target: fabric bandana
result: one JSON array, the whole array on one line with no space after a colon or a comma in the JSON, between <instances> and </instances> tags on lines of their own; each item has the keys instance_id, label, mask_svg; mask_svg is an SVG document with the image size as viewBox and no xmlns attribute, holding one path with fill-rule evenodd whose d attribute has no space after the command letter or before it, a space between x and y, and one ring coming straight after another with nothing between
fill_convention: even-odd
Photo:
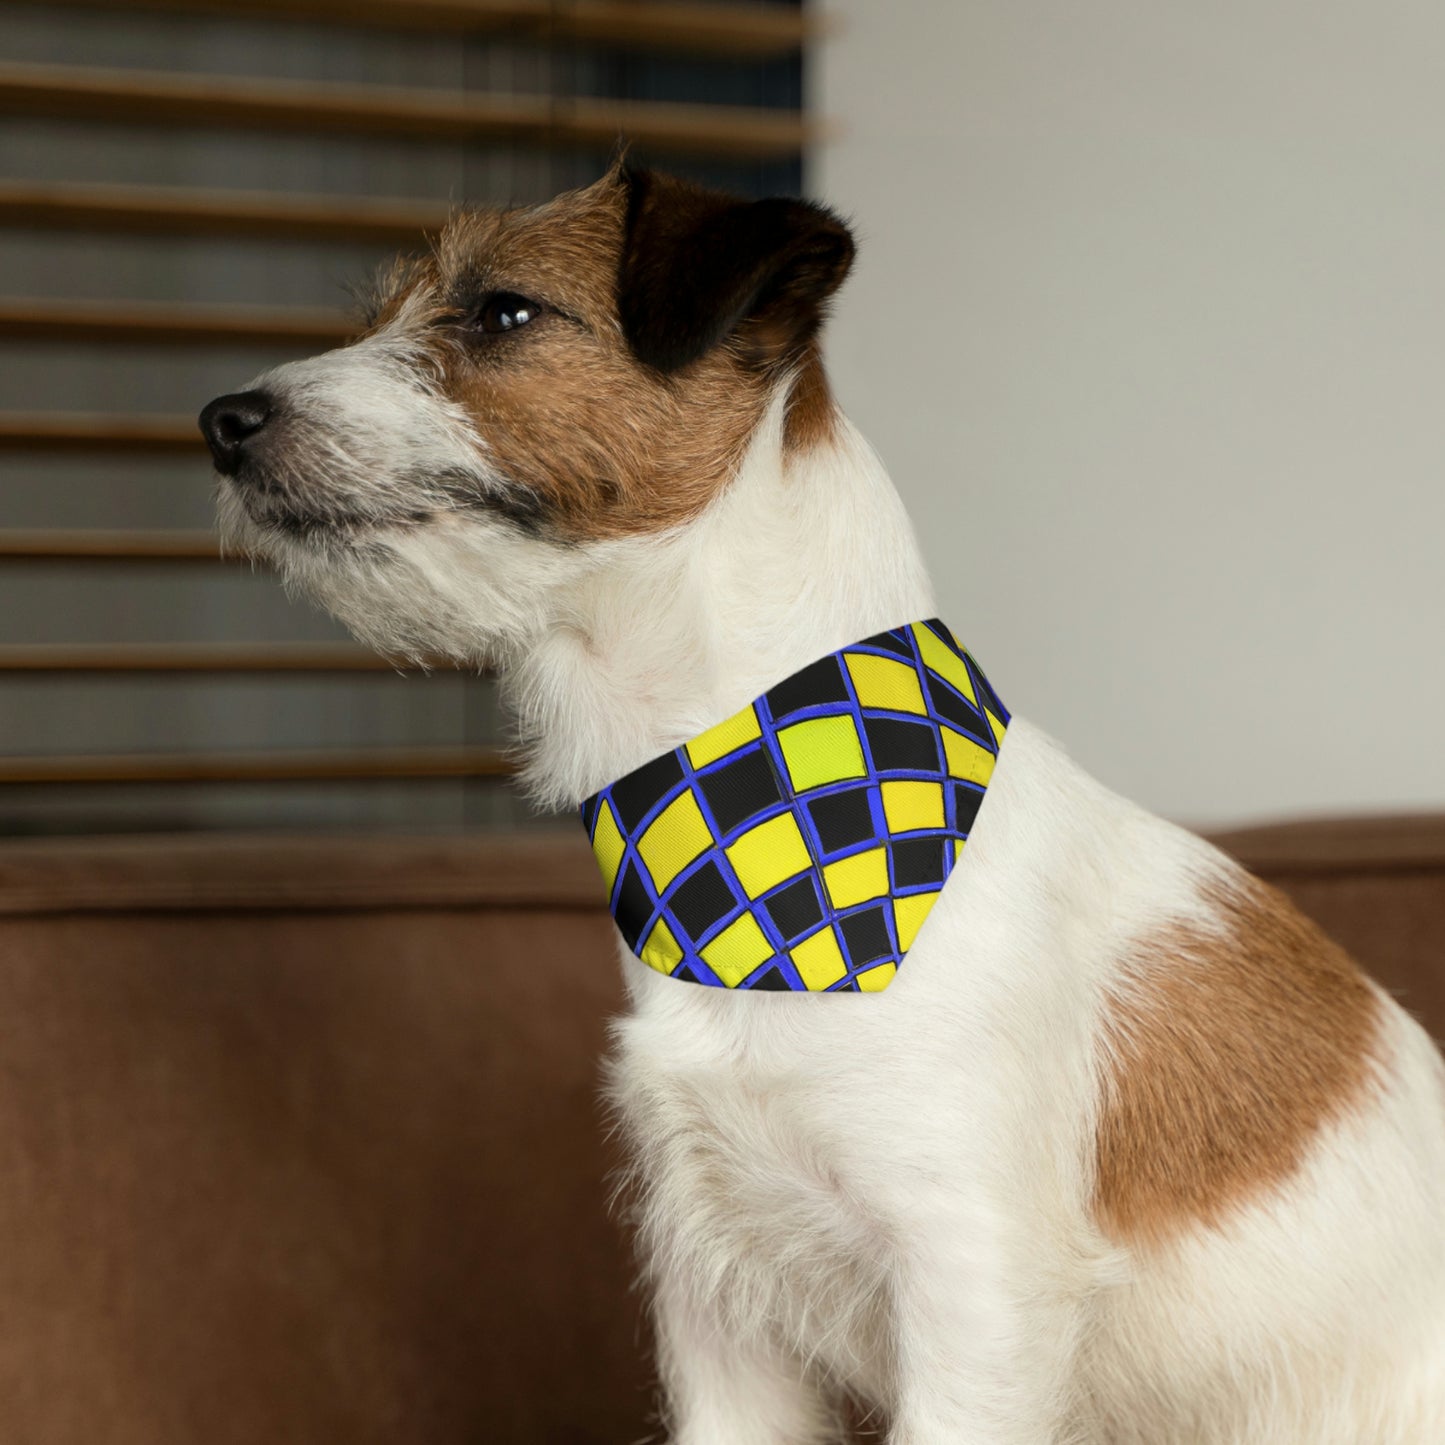
<instances>
[{"instance_id":1,"label":"fabric bandana","mask_svg":"<svg viewBox=\"0 0 1445 1445\"><path fill-rule=\"evenodd\" d=\"M969 654L940 621L928 620L878 634L813 663L697 738L630 773L585 801L580 811L608 890L610 909L629 947L648 965L679 980L716 987L823 992L875 992L888 987L962 852L992 774L1009 715Z\"/></svg>"}]
</instances>

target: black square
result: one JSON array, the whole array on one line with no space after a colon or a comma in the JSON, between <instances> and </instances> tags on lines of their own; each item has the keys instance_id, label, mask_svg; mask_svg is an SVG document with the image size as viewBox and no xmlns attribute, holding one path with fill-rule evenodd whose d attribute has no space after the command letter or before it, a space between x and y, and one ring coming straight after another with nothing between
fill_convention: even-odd
<instances>
[{"instance_id":1,"label":"black square","mask_svg":"<svg viewBox=\"0 0 1445 1445\"><path fill-rule=\"evenodd\" d=\"M986 719L948 686L931 675L928 680L928 690L933 712L946 722L985 745L990 751L994 751L994 738Z\"/></svg>"},{"instance_id":2,"label":"black square","mask_svg":"<svg viewBox=\"0 0 1445 1445\"><path fill-rule=\"evenodd\" d=\"M827 795L810 802L807 806L824 852L830 854L875 838L876 832L867 788L852 788L844 791Z\"/></svg>"},{"instance_id":3,"label":"black square","mask_svg":"<svg viewBox=\"0 0 1445 1445\"><path fill-rule=\"evenodd\" d=\"M635 951L638 940L653 911L653 902L633 863L629 861L623 870L614 915L618 926L629 947Z\"/></svg>"},{"instance_id":4,"label":"black square","mask_svg":"<svg viewBox=\"0 0 1445 1445\"><path fill-rule=\"evenodd\" d=\"M767 757L760 746L700 779L698 783L722 833L729 833L745 820L782 801L782 795Z\"/></svg>"},{"instance_id":5,"label":"black square","mask_svg":"<svg viewBox=\"0 0 1445 1445\"><path fill-rule=\"evenodd\" d=\"M887 651L911 661L915 661L916 657L911 640L902 629L878 634L865 639L861 646Z\"/></svg>"},{"instance_id":6,"label":"black square","mask_svg":"<svg viewBox=\"0 0 1445 1445\"><path fill-rule=\"evenodd\" d=\"M774 966L745 986L752 989L767 991L790 991L790 986L778 968Z\"/></svg>"},{"instance_id":7,"label":"black square","mask_svg":"<svg viewBox=\"0 0 1445 1445\"><path fill-rule=\"evenodd\" d=\"M990 683L976 667L970 669L970 675L974 683L976 694L984 705L991 709L996 717L1007 727L1010 716Z\"/></svg>"},{"instance_id":8,"label":"black square","mask_svg":"<svg viewBox=\"0 0 1445 1445\"><path fill-rule=\"evenodd\" d=\"M896 770L939 772L939 761L937 739L934 727L927 723L864 716L864 725L874 770L880 772Z\"/></svg>"},{"instance_id":9,"label":"black square","mask_svg":"<svg viewBox=\"0 0 1445 1445\"><path fill-rule=\"evenodd\" d=\"M627 833L635 832L652 807L666 796L684 777L683 767L675 753L669 753L654 760L614 783L610 791L614 808Z\"/></svg>"},{"instance_id":10,"label":"black square","mask_svg":"<svg viewBox=\"0 0 1445 1445\"><path fill-rule=\"evenodd\" d=\"M599 812L601 798L601 794L594 794L581 804L581 815L584 826L590 838L594 833Z\"/></svg>"},{"instance_id":11,"label":"black square","mask_svg":"<svg viewBox=\"0 0 1445 1445\"><path fill-rule=\"evenodd\" d=\"M955 829L966 836L971 831L983 798L983 791L961 784L955 784L953 788Z\"/></svg>"},{"instance_id":12,"label":"black square","mask_svg":"<svg viewBox=\"0 0 1445 1445\"><path fill-rule=\"evenodd\" d=\"M709 860L689 878L672 892L667 902L667 911L673 915L694 944L713 926L736 909L737 901L715 862Z\"/></svg>"},{"instance_id":13,"label":"black square","mask_svg":"<svg viewBox=\"0 0 1445 1445\"><path fill-rule=\"evenodd\" d=\"M776 720L805 707L826 703L848 702L850 697L837 657L827 657L812 664L773 688L765 695L772 718Z\"/></svg>"},{"instance_id":14,"label":"black square","mask_svg":"<svg viewBox=\"0 0 1445 1445\"><path fill-rule=\"evenodd\" d=\"M789 942L814 928L822 921L823 913L812 877L805 875L788 884L770 897L765 904L769 916L783 938Z\"/></svg>"},{"instance_id":15,"label":"black square","mask_svg":"<svg viewBox=\"0 0 1445 1445\"><path fill-rule=\"evenodd\" d=\"M946 876L945 849L951 847L951 840L935 836L915 839L897 840L890 844L894 882L896 887L941 886Z\"/></svg>"},{"instance_id":16,"label":"black square","mask_svg":"<svg viewBox=\"0 0 1445 1445\"><path fill-rule=\"evenodd\" d=\"M896 958L883 906L874 906L844 917L841 921L840 928L851 968L855 970L881 959L892 960Z\"/></svg>"}]
</instances>

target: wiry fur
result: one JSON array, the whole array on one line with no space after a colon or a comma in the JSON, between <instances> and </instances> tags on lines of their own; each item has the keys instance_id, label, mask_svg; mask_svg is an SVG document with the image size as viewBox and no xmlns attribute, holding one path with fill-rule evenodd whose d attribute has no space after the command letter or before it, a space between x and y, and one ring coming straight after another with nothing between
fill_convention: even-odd
<instances>
[{"instance_id":1,"label":"wiry fur","mask_svg":"<svg viewBox=\"0 0 1445 1445\"><path fill-rule=\"evenodd\" d=\"M871 997L731 993L668 981L622 950L632 1009L617 1025L610 1091L634 1152L639 1233L654 1298L668 1421L678 1445L797 1445L836 1439L839 1400L849 1393L879 1411L894 1445L1419 1445L1445 1437L1445 1098L1440 1060L1421 1030L1377 990L1348 993L1355 1028L1333 1028L1308 1076L1329 1107L1286 1110L1267 1160L1207 1097L1210 1082L1239 1089L1247 1046L1225 1056L1210 1037L1211 961L1247 954L1239 917L1253 886L1212 847L1107 793L1026 721L1015 719L964 858L890 989ZM876 456L841 418L790 445L786 411L796 369L770 374L745 452L692 516L625 535L562 536L456 500L427 476L465 474L480 494L518 485L492 462L486 428L404 350L405 306L369 341L266 379L300 418L285 474L328 520L312 529L268 526L263 504L222 487L226 527L382 649L497 661L527 750L529 783L544 801L565 806L710 725L813 658L882 629L933 614L933 597L906 518ZM1232 1149L1229 1198L1207 1213L1170 1184L1168 1097L1120 1117L1154 1121L1117 1145L1109 1196L1123 1209L1150 1159L1149 1231L1114 1228L1100 1198L1100 1128L1119 1091L1141 1088L1135 1049L1178 961L1163 940L1186 937L1198 987L1170 1034L1191 1051L1208 1149ZM1270 957L1282 994L1300 1008L1309 968ZM1255 1015L1264 1056L1277 1061L1292 1035ZM1247 1006L1230 1027L1254 1031Z\"/></svg>"}]
</instances>

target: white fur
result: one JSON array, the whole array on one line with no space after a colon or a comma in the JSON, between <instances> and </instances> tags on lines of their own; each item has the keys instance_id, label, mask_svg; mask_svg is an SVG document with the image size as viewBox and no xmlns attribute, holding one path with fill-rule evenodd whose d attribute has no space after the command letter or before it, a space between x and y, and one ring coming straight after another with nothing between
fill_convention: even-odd
<instances>
[{"instance_id":1,"label":"white fur","mask_svg":"<svg viewBox=\"0 0 1445 1445\"><path fill-rule=\"evenodd\" d=\"M1320 1136L1289 1186L1242 1208L1222 1231L1188 1231L1171 1250L1142 1255L1109 1243L1090 1214L1103 1007L1131 941L1174 919L1208 920L1205 885L1227 883L1233 867L1206 844L1106 792L1025 721L1015 719L964 858L892 986L879 996L738 994L673 983L621 950L633 1007L617 1025L611 1092L635 1151L641 1236L653 1289L670 1423L677 1445L797 1445L834 1439L836 1402L845 1390L880 1406L894 1445L1420 1445L1445 1438L1445 1111L1440 1061L1423 1033L1389 1001L1379 1096ZM240 515L231 524L370 639L392 649L500 658L538 794L565 805L697 733L812 659L881 629L934 614L930 588L905 516L877 458L846 423L834 443L786 461L779 395L733 483L698 521L664 536L562 548L471 514L388 532L362 550L262 535ZM271 385L316 380L283 367Z\"/></svg>"}]
</instances>

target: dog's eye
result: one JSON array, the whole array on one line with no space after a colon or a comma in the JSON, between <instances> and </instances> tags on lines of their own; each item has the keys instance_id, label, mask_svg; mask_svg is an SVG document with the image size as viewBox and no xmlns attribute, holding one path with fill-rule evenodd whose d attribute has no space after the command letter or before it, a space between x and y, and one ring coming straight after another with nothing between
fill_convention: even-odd
<instances>
[{"instance_id":1,"label":"dog's eye","mask_svg":"<svg viewBox=\"0 0 1445 1445\"><path fill-rule=\"evenodd\" d=\"M516 329L536 319L542 309L540 304L520 294L508 292L498 292L487 298L475 316L474 323L477 329L487 334L498 334Z\"/></svg>"}]
</instances>

